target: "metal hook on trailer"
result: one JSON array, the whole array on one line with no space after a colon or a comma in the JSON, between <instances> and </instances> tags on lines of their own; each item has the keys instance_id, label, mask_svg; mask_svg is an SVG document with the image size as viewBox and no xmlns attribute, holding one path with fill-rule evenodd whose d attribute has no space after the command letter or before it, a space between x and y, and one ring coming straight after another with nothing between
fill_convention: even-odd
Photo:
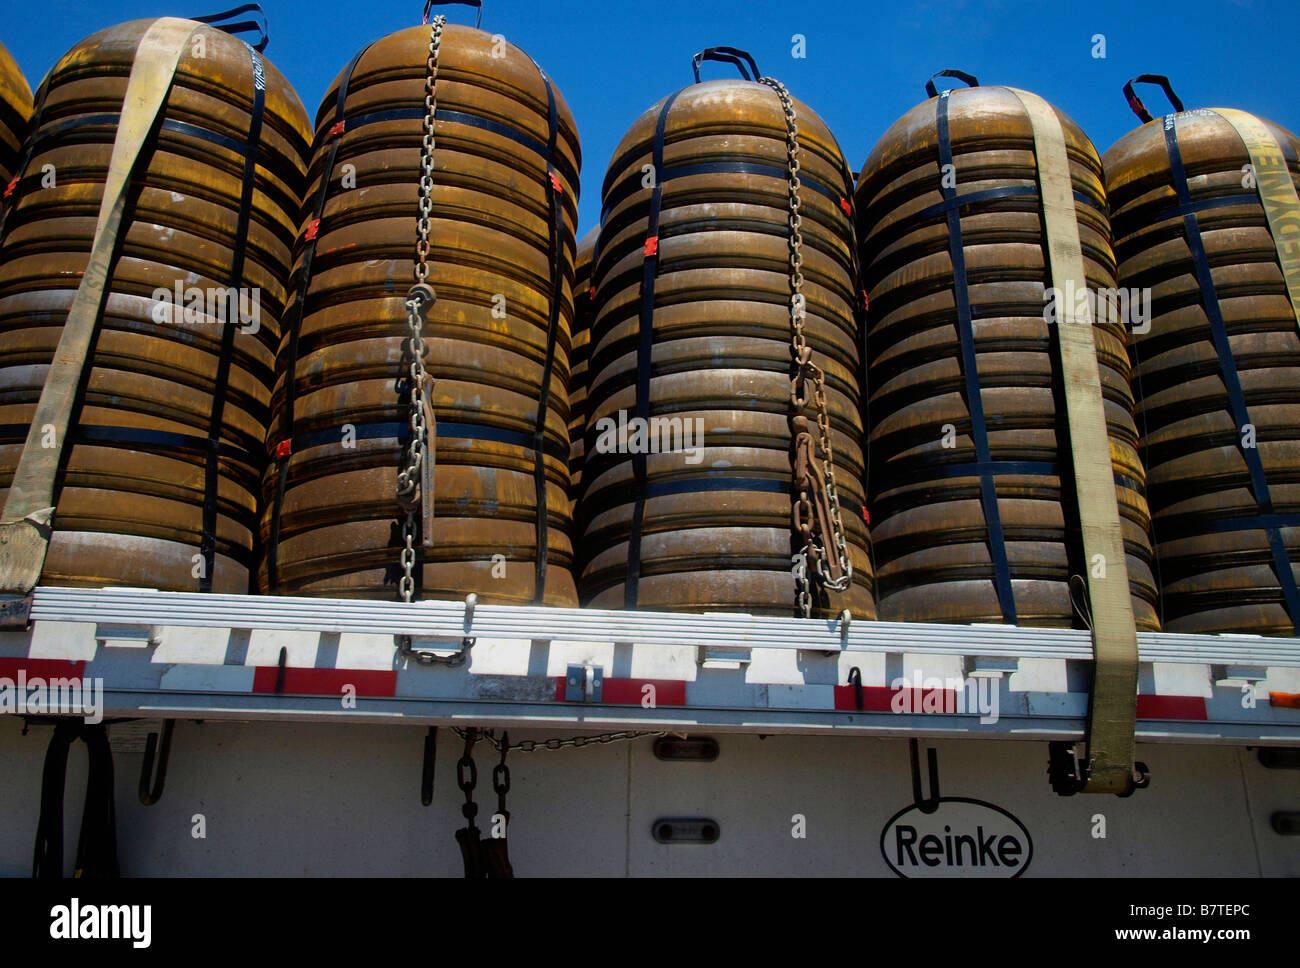
<instances>
[{"instance_id":1,"label":"metal hook on trailer","mask_svg":"<svg viewBox=\"0 0 1300 968\"><path fill-rule=\"evenodd\" d=\"M854 687L854 696L856 709L860 711L864 710L864 701L861 672L859 667L855 666L849 670L848 677L848 683Z\"/></svg>"},{"instance_id":2,"label":"metal hook on trailer","mask_svg":"<svg viewBox=\"0 0 1300 968\"><path fill-rule=\"evenodd\" d=\"M929 797L923 797L920 774L918 741L914 738L909 740L914 803L923 814L931 814L938 810L940 799L940 795L937 760L937 750L927 747L927 751L929 783Z\"/></svg>"},{"instance_id":3,"label":"metal hook on trailer","mask_svg":"<svg viewBox=\"0 0 1300 968\"><path fill-rule=\"evenodd\" d=\"M150 732L147 736L138 789L139 800L143 805L150 806L156 804L161 798L164 788L174 725L175 720L164 720L160 746L158 733ZM157 755L157 771L154 777L155 752Z\"/></svg>"},{"instance_id":4,"label":"metal hook on trailer","mask_svg":"<svg viewBox=\"0 0 1300 968\"><path fill-rule=\"evenodd\" d=\"M438 727L430 726L425 738L422 761L421 801L424 806L430 806L433 797L437 739Z\"/></svg>"}]
</instances>

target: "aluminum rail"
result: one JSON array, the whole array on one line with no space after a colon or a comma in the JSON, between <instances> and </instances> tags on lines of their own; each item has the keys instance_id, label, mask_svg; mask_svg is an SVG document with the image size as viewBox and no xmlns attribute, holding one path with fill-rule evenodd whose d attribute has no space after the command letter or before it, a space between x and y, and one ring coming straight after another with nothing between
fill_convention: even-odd
<instances>
[{"instance_id":1,"label":"aluminum rail","mask_svg":"<svg viewBox=\"0 0 1300 968\"><path fill-rule=\"evenodd\" d=\"M39 588L35 592L31 615L33 621L320 632L344 634L400 634L426 638L457 639L466 636L500 639L623 642L639 645L696 645L705 647L876 653L921 653L986 657L1092 660L1091 634L1084 630L854 621L843 634L838 620L809 620L724 613L687 614L523 606L475 606L471 612L461 602L401 602L166 592L126 589ZM1300 639L1236 635L1197 635L1177 633L1139 633L1139 657L1144 662L1300 667Z\"/></svg>"}]
</instances>

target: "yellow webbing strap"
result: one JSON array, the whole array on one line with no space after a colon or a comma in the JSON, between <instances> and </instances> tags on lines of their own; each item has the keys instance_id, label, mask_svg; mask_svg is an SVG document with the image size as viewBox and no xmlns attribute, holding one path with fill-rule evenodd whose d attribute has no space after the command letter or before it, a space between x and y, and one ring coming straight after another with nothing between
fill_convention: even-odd
<instances>
[{"instance_id":1,"label":"yellow webbing strap","mask_svg":"<svg viewBox=\"0 0 1300 968\"><path fill-rule=\"evenodd\" d=\"M0 519L0 594L28 596L39 581L52 528L55 483L77 395L98 321L124 212L132 172L169 91L181 54L199 23L175 18L160 18L147 29L138 46L127 87L105 184L89 261L75 295L38 402L29 432Z\"/></svg>"},{"instance_id":2,"label":"yellow webbing strap","mask_svg":"<svg viewBox=\"0 0 1300 968\"><path fill-rule=\"evenodd\" d=\"M1080 315L1069 300L1059 300L1057 323L1071 447L1091 603L1095 662L1087 731L1087 780L1082 792L1128 794L1133 788L1138 653L1136 632L1092 322L1086 303ZM1032 124L1052 283L1058 292L1081 292L1087 287L1068 159L1061 123L1054 110L1039 96L1012 89L1023 105Z\"/></svg>"},{"instance_id":3,"label":"yellow webbing strap","mask_svg":"<svg viewBox=\"0 0 1300 968\"><path fill-rule=\"evenodd\" d=\"M1285 157L1274 135L1260 119L1248 113L1232 109L1213 109L1217 114L1233 126L1248 151L1258 192L1265 211L1285 281L1294 316L1300 327L1300 201Z\"/></svg>"}]
</instances>

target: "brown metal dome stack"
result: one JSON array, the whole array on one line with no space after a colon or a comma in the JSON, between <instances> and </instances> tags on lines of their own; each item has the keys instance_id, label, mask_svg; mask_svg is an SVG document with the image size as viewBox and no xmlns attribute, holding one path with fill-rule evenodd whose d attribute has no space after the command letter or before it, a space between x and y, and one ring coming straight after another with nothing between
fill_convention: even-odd
<instances>
[{"instance_id":1,"label":"brown metal dome stack","mask_svg":"<svg viewBox=\"0 0 1300 968\"><path fill-rule=\"evenodd\" d=\"M1130 103L1147 123L1120 140L1104 157L1121 285L1152 291L1150 330L1130 335L1143 453L1147 469L1165 629L1177 632L1300 635L1300 329L1298 275L1285 276L1278 244L1300 224L1271 228L1261 193L1294 195L1300 180L1300 138L1275 124L1227 109L1184 111L1162 76L1139 78L1164 85L1179 112L1153 121L1127 85ZM1260 156L1247 149L1252 130L1258 135ZM1296 250L1294 236L1283 247Z\"/></svg>"},{"instance_id":2,"label":"brown metal dome stack","mask_svg":"<svg viewBox=\"0 0 1300 968\"><path fill-rule=\"evenodd\" d=\"M559 92L526 53L494 35L466 26L444 25L437 39L428 280L437 296L423 324L424 362L430 381L433 518L417 542L412 578L424 598L460 598L473 591L483 603L576 605L570 527L568 405L566 397L580 150L574 119ZM405 466L411 416L406 299L414 281L424 124L433 28L420 25L389 35L364 48L332 85L320 107L294 280L298 296L279 356L264 525L267 550L259 586L278 594L389 598L398 593L405 513L395 498L399 468Z\"/></svg>"},{"instance_id":3,"label":"brown metal dome stack","mask_svg":"<svg viewBox=\"0 0 1300 968\"><path fill-rule=\"evenodd\" d=\"M592 339L582 509L586 521L583 602L595 607L684 610L730 609L789 616L798 607L791 557L805 546L792 525L792 420L807 420L816 439L813 404L797 412L792 402L791 149L782 99L773 87L748 80L753 59L733 49L717 47L696 58L711 58L735 62L746 79L699 82L658 103L638 119L615 151L604 182L602 226L593 276L598 296ZM859 407L857 299L850 204L851 177L832 133L809 107L792 100L798 131L805 328L811 364L824 370L826 406L842 522L843 550L853 569L845 591L828 594L814 586L814 613L875 618L867 529L861 513L863 460ZM828 520L818 536L832 559L836 548ZM627 426L621 444L612 426Z\"/></svg>"},{"instance_id":4,"label":"brown metal dome stack","mask_svg":"<svg viewBox=\"0 0 1300 968\"><path fill-rule=\"evenodd\" d=\"M975 87L937 94L929 83L930 99L911 110L885 133L864 164L856 194L863 269L868 288L870 510L882 620L953 623L985 622L1068 627L1074 622L1069 579L1087 574L1079 528L1057 335L1045 316L1050 277L1033 127L1014 89ZM1133 605L1139 629L1157 627L1148 522L1122 324L1093 326ZM1089 138L1060 112L1087 282L1095 290L1116 286L1101 165Z\"/></svg>"},{"instance_id":5,"label":"brown metal dome stack","mask_svg":"<svg viewBox=\"0 0 1300 968\"><path fill-rule=\"evenodd\" d=\"M0 484L8 489L16 473L52 361L87 266L119 129L125 96L142 41L165 22L187 36L159 118L133 168L116 258L108 264L108 277L55 488L57 507L42 582L51 585L132 585L174 590L246 593L254 561L258 495L276 349L309 135L306 113L287 81L255 49L214 27L168 19L134 21L98 32L77 45L55 65L37 93L37 125L4 227L0 264ZM246 299L225 303L226 290L244 289ZM180 291L183 306L159 296ZM232 315L236 306L248 311L248 322Z\"/></svg>"},{"instance_id":6,"label":"brown metal dome stack","mask_svg":"<svg viewBox=\"0 0 1300 968\"><path fill-rule=\"evenodd\" d=\"M27 127L32 112L33 102L29 84L10 53L4 46L0 44L0 191L6 190L15 173ZM0 208L7 207L11 198L0 199Z\"/></svg>"}]
</instances>

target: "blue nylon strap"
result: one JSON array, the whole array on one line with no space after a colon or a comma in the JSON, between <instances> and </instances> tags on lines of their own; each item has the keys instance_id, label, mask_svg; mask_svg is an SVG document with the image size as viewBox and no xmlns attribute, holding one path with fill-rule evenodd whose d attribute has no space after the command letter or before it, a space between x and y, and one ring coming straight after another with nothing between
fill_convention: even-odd
<instances>
[{"instance_id":1,"label":"blue nylon strap","mask_svg":"<svg viewBox=\"0 0 1300 968\"><path fill-rule=\"evenodd\" d=\"M664 147L667 119L672 106L680 91L667 98L657 121L652 153L655 176L648 216L647 239L655 239L654 251L644 254L637 359L636 416L644 420L648 419L655 294L655 284L659 261L657 244L664 177ZM635 491L633 513L629 534L628 567L625 582L625 608L636 609L641 565L641 546L646 495L646 454L632 454Z\"/></svg>"},{"instance_id":2,"label":"blue nylon strap","mask_svg":"<svg viewBox=\"0 0 1300 968\"><path fill-rule=\"evenodd\" d=\"M1297 586L1285 543L1277 526L1269 523L1274 513L1265 471L1257 448L1241 446L1241 429L1251 422L1205 249L1190 195L1190 191L1177 137L1175 115L1167 115L1163 125L1172 177L1184 219L1187 240L1221 369L1231 416L1238 433L1237 444L1249 471L1252 489L1261 515L1257 518L1266 534L1286 608L1296 634L1300 637L1300 590Z\"/></svg>"},{"instance_id":3,"label":"blue nylon strap","mask_svg":"<svg viewBox=\"0 0 1300 968\"><path fill-rule=\"evenodd\" d=\"M946 203L954 281L954 292L958 317L957 324L961 345L962 367L971 422L971 433L976 449L976 464L980 479L981 497L988 530L990 555L994 568L994 584L1004 620L1008 624L1017 624L1017 615L994 479L990 469L992 462L981 395L962 238L960 210L953 203L957 197L955 186L947 186L945 178L941 183ZM953 162L948 119L949 92L944 92L937 100L937 123L941 174Z\"/></svg>"}]
</instances>

